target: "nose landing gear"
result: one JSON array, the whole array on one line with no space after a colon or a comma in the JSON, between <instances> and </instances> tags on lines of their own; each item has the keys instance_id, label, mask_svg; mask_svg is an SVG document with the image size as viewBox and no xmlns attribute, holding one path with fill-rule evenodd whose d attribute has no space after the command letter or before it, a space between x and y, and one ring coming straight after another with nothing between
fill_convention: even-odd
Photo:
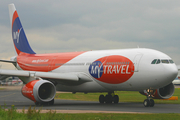
<instances>
[{"instance_id":1,"label":"nose landing gear","mask_svg":"<svg viewBox=\"0 0 180 120\"><path fill-rule=\"evenodd\" d=\"M99 96L99 102L102 103L110 103L108 104L112 103L115 103L116 105L119 101L119 96L114 94L114 92L109 92L106 96L102 95Z\"/></svg>"},{"instance_id":2,"label":"nose landing gear","mask_svg":"<svg viewBox=\"0 0 180 120\"><path fill-rule=\"evenodd\" d=\"M153 99L151 99L155 91L150 89L145 90L147 91L147 99L145 99L143 103L145 107L153 107L155 103Z\"/></svg>"}]
</instances>

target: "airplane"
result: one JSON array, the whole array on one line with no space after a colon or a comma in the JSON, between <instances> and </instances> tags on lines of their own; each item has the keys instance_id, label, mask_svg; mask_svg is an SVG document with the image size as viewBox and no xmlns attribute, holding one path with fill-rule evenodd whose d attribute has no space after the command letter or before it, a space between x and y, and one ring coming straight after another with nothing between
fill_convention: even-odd
<instances>
[{"instance_id":1,"label":"airplane","mask_svg":"<svg viewBox=\"0 0 180 120\"><path fill-rule=\"evenodd\" d=\"M172 83L175 85L180 85L180 76L178 76L179 77L176 77L175 81L174 79Z\"/></svg>"},{"instance_id":2,"label":"airplane","mask_svg":"<svg viewBox=\"0 0 180 120\"><path fill-rule=\"evenodd\" d=\"M22 94L26 97L33 101L37 105L53 105L56 91L62 91L75 93L77 92L90 93L101 92L105 92L108 94L106 95L101 94L99 97L99 101L101 104L106 103L113 103L117 104L119 101L119 96L114 93L116 91L138 91L142 94L147 96L143 103L145 107L153 107L155 103L153 99L165 99L169 98L173 95L174 91L174 86L171 82L176 78L178 71L176 66L172 59L166 54L156 50L144 48L115 49L111 50L100 50L77 52L54 53L50 54L36 54L30 46L21 23L17 12L14 4L9 4L9 10L12 33L12 37L15 49L17 55L13 57L9 60L0 60L2 62L12 63L18 70L7 70L1 69L0 72L1 77L12 76L16 76L20 78L23 82L25 84L22 88Z\"/></svg>"}]
</instances>

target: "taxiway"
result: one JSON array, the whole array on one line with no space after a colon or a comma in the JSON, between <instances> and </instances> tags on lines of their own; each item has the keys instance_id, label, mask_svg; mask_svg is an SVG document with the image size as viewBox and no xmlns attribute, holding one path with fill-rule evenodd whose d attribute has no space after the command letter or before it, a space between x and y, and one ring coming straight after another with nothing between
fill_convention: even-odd
<instances>
[{"instance_id":1,"label":"taxiway","mask_svg":"<svg viewBox=\"0 0 180 120\"><path fill-rule=\"evenodd\" d=\"M35 107L37 109L50 110L58 110L64 113L90 113L88 112L94 113L98 112L99 113L107 113L105 112L114 113L180 113L180 104L155 104L155 106L153 107L144 107L142 103L125 103L121 102L117 104L100 104L99 102L85 101L67 100L63 100L55 99L55 104L52 106L35 106L34 102L24 97L19 89L13 89L11 90L0 90L0 103L1 107L5 106L8 108L10 108L12 104L13 106L14 104L17 109L24 109L22 108L28 109L31 104L31 107Z\"/></svg>"}]
</instances>

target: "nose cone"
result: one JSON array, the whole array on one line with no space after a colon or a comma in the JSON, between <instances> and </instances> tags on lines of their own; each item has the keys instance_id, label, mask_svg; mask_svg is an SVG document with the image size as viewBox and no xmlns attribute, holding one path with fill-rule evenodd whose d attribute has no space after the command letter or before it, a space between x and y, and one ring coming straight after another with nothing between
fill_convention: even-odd
<instances>
[{"instance_id":1,"label":"nose cone","mask_svg":"<svg viewBox=\"0 0 180 120\"><path fill-rule=\"evenodd\" d=\"M178 70L176 65L174 64L170 64L172 65L165 65L164 68L164 76L166 79L166 81L170 83L171 82L176 78L178 74Z\"/></svg>"}]
</instances>

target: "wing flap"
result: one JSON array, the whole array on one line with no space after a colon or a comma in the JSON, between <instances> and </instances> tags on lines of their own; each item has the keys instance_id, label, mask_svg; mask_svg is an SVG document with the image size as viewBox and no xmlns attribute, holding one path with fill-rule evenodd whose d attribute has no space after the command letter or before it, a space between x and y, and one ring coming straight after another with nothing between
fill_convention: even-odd
<instances>
[{"instance_id":1,"label":"wing flap","mask_svg":"<svg viewBox=\"0 0 180 120\"><path fill-rule=\"evenodd\" d=\"M0 71L0 75L4 75L7 76L5 75L10 76L25 77L29 77L29 71L15 70L7 70L1 69Z\"/></svg>"},{"instance_id":2,"label":"wing flap","mask_svg":"<svg viewBox=\"0 0 180 120\"><path fill-rule=\"evenodd\" d=\"M76 81L79 81L79 79L77 75L69 73L56 73L42 72L37 72L36 71L35 76L38 77L50 79L67 80Z\"/></svg>"},{"instance_id":3,"label":"wing flap","mask_svg":"<svg viewBox=\"0 0 180 120\"><path fill-rule=\"evenodd\" d=\"M65 80L75 81L79 81L79 77L75 74L71 73L59 73L43 72L30 71L14 70L7 70L1 69L0 71L0 75L3 76L10 76L25 77L33 77L37 78L37 77L50 79Z\"/></svg>"}]
</instances>

